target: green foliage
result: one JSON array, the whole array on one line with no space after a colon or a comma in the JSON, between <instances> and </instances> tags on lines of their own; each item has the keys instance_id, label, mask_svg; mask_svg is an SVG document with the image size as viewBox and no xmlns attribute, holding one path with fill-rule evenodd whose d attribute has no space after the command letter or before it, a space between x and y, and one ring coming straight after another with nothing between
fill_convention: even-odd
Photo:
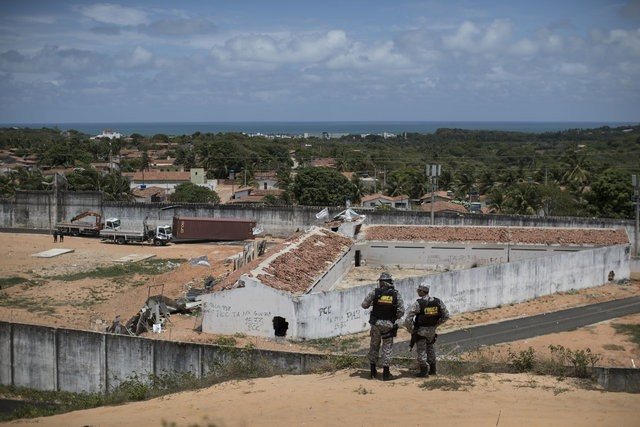
<instances>
[{"instance_id":1,"label":"green foliage","mask_svg":"<svg viewBox=\"0 0 640 427\"><path fill-rule=\"evenodd\" d=\"M474 380L468 377L466 378L461 377L447 378L439 377L434 379L430 379L421 383L419 387L425 390L459 391L468 391L474 384Z\"/></svg>"},{"instance_id":2,"label":"green foliage","mask_svg":"<svg viewBox=\"0 0 640 427\"><path fill-rule=\"evenodd\" d=\"M409 198L416 199L420 198L426 191L426 180L423 170L413 167L400 167L388 175L386 193L390 196L394 197L404 195L409 196Z\"/></svg>"},{"instance_id":3,"label":"green foliage","mask_svg":"<svg viewBox=\"0 0 640 427\"><path fill-rule=\"evenodd\" d=\"M521 372L531 371L534 366L535 357L535 353L532 347L530 347L526 350L515 353L510 350L508 351L509 357L510 362L516 370L516 371Z\"/></svg>"},{"instance_id":4,"label":"green foliage","mask_svg":"<svg viewBox=\"0 0 640 427\"><path fill-rule=\"evenodd\" d=\"M575 351L566 348L561 345L550 345L549 348L553 358L555 358L560 366L566 366L569 362L574 370L571 373L575 376L583 378L589 377L589 373L588 368L593 367L601 359L600 355L594 353L593 354L589 347L584 350L575 350Z\"/></svg>"},{"instance_id":5,"label":"green foliage","mask_svg":"<svg viewBox=\"0 0 640 427\"><path fill-rule=\"evenodd\" d=\"M615 329L617 333L621 333L629 335L631 337L631 341L636 344L640 345L640 324L612 324L613 328Z\"/></svg>"},{"instance_id":6,"label":"green foliage","mask_svg":"<svg viewBox=\"0 0 640 427\"><path fill-rule=\"evenodd\" d=\"M592 183L591 190L587 197L594 214L601 217L618 218L633 218L633 205L632 201L633 191L631 180L631 174L626 171L619 169L609 169L605 171Z\"/></svg>"},{"instance_id":7,"label":"green foliage","mask_svg":"<svg viewBox=\"0 0 640 427\"><path fill-rule=\"evenodd\" d=\"M235 338L233 337L219 336L214 340L214 344L222 346L228 346L232 347L236 345L237 342Z\"/></svg>"},{"instance_id":8,"label":"green foliage","mask_svg":"<svg viewBox=\"0 0 640 427\"><path fill-rule=\"evenodd\" d=\"M361 337L355 336L344 336L332 337L309 340L303 342L304 345L321 351L342 352L349 352L357 350L360 346Z\"/></svg>"},{"instance_id":9,"label":"green foliage","mask_svg":"<svg viewBox=\"0 0 640 427\"><path fill-rule=\"evenodd\" d=\"M29 279L28 279L21 277L8 277L6 278L0 278L0 289L5 289L22 283L29 282Z\"/></svg>"},{"instance_id":10,"label":"green foliage","mask_svg":"<svg viewBox=\"0 0 640 427\"><path fill-rule=\"evenodd\" d=\"M578 202L570 192L561 188L560 186L553 184L549 185L543 185L539 186L539 193L541 197L541 203L545 216L580 216L580 207Z\"/></svg>"},{"instance_id":11,"label":"green foliage","mask_svg":"<svg viewBox=\"0 0 640 427\"><path fill-rule=\"evenodd\" d=\"M175 188L175 192L170 195L169 198L172 202L177 203L220 203L220 198L216 192L205 187L194 184L189 182L180 184Z\"/></svg>"},{"instance_id":12,"label":"green foliage","mask_svg":"<svg viewBox=\"0 0 640 427\"><path fill-rule=\"evenodd\" d=\"M520 183L511 187L504 197L506 198L503 209L505 213L525 215L537 215L542 206L542 198L539 186L528 183Z\"/></svg>"},{"instance_id":13,"label":"green foliage","mask_svg":"<svg viewBox=\"0 0 640 427\"><path fill-rule=\"evenodd\" d=\"M341 206L345 205L345 200L354 198L354 189L347 178L334 169L323 167L306 167L299 170L291 187L291 191L295 199L300 205L321 206Z\"/></svg>"},{"instance_id":14,"label":"green foliage","mask_svg":"<svg viewBox=\"0 0 640 427\"><path fill-rule=\"evenodd\" d=\"M71 281L82 280L88 278L112 278L133 276L137 274L154 275L162 274L177 268L183 260L159 259L149 259L135 263L118 264L105 267L99 267L93 270L55 276L49 279L54 280Z\"/></svg>"}]
</instances>

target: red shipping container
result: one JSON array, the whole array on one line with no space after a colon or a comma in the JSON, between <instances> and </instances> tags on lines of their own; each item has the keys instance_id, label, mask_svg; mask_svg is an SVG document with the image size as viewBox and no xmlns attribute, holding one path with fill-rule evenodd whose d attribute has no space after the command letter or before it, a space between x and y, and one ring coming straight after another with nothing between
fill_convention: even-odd
<instances>
[{"instance_id":1,"label":"red shipping container","mask_svg":"<svg viewBox=\"0 0 640 427\"><path fill-rule=\"evenodd\" d=\"M256 219L226 218L174 217L173 219L173 237L175 241L240 241L254 238L253 230L256 226Z\"/></svg>"}]
</instances>

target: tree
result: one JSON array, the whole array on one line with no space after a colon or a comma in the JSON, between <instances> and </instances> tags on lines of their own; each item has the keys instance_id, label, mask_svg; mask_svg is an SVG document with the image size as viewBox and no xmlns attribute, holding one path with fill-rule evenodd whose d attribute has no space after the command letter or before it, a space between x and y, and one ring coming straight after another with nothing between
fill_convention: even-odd
<instances>
[{"instance_id":1,"label":"tree","mask_svg":"<svg viewBox=\"0 0 640 427\"><path fill-rule=\"evenodd\" d=\"M107 177L94 169L82 169L66 175L69 191L102 191L107 184Z\"/></svg>"},{"instance_id":2,"label":"tree","mask_svg":"<svg viewBox=\"0 0 640 427\"><path fill-rule=\"evenodd\" d=\"M562 189L561 187L555 184L540 185L540 191L542 207L545 216L579 216L580 214L578 203L570 192Z\"/></svg>"},{"instance_id":3,"label":"tree","mask_svg":"<svg viewBox=\"0 0 640 427\"><path fill-rule=\"evenodd\" d=\"M389 196L396 196L407 195L411 198L416 199L420 198L427 190L426 187L426 177L424 171L413 167L401 167L388 175L387 180L387 186L386 191Z\"/></svg>"},{"instance_id":4,"label":"tree","mask_svg":"<svg viewBox=\"0 0 640 427\"><path fill-rule=\"evenodd\" d=\"M200 186L199 186L190 182L186 183L182 183L175 187L175 191L169 197L170 201L176 203L213 203L215 204L220 203L220 198L216 192L206 187Z\"/></svg>"},{"instance_id":5,"label":"tree","mask_svg":"<svg viewBox=\"0 0 640 427\"><path fill-rule=\"evenodd\" d=\"M488 169L483 169L480 174L478 181L478 186L480 194L489 194L493 189L495 185L496 180L492 170Z\"/></svg>"},{"instance_id":6,"label":"tree","mask_svg":"<svg viewBox=\"0 0 640 427\"><path fill-rule=\"evenodd\" d=\"M633 218L633 206L632 199L634 191L631 182L631 177L629 173L620 169L608 169L601 174L591 186L591 192L586 195L594 214L600 217L615 218Z\"/></svg>"},{"instance_id":7,"label":"tree","mask_svg":"<svg viewBox=\"0 0 640 427\"><path fill-rule=\"evenodd\" d=\"M103 191L105 200L114 201L130 201L134 200L131 187L130 186L130 182L127 178L122 176L120 172L114 172L105 176L106 178L104 184Z\"/></svg>"},{"instance_id":8,"label":"tree","mask_svg":"<svg viewBox=\"0 0 640 427\"><path fill-rule=\"evenodd\" d=\"M500 214L504 212L506 201L506 197L504 192L499 188L494 188L489 195L488 202L488 206L496 212L494 213Z\"/></svg>"},{"instance_id":9,"label":"tree","mask_svg":"<svg viewBox=\"0 0 640 427\"><path fill-rule=\"evenodd\" d=\"M0 198L9 198L15 196L15 190L13 185L12 185L10 177L4 174L0 174Z\"/></svg>"},{"instance_id":10,"label":"tree","mask_svg":"<svg viewBox=\"0 0 640 427\"><path fill-rule=\"evenodd\" d=\"M470 197L473 190L475 186L475 172L471 167L467 167L456 174L456 187L458 195L466 200L470 201Z\"/></svg>"},{"instance_id":11,"label":"tree","mask_svg":"<svg viewBox=\"0 0 640 427\"><path fill-rule=\"evenodd\" d=\"M519 183L510 188L506 193L505 208L507 213L526 215L536 215L542 206L542 200L540 194L538 185L527 183Z\"/></svg>"},{"instance_id":12,"label":"tree","mask_svg":"<svg viewBox=\"0 0 640 427\"><path fill-rule=\"evenodd\" d=\"M291 186L291 192L297 202L302 205L319 206L343 206L347 199L355 200L355 196L353 187L347 178L334 169L323 167L304 167L299 170Z\"/></svg>"},{"instance_id":13,"label":"tree","mask_svg":"<svg viewBox=\"0 0 640 427\"><path fill-rule=\"evenodd\" d=\"M150 162L149 157L147 150L143 150L142 153L140 168L139 170L142 171L148 171L150 166Z\"/></svg>"}]
</instances>

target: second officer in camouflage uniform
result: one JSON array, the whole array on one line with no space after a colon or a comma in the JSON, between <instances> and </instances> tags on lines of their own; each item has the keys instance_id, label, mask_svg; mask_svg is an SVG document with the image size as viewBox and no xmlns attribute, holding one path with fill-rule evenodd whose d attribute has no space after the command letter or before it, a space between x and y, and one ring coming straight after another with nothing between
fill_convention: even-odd
<instances>
[{"instance_id":1,"label":"second officer in camouflage uniform","mask_svg":"<svg viewBox=\"0 0 640 427\"><path fill-rule=\"evenodd\" d=\"M429 297L429 286L425 281L418 286L417 291L419 297L410 307L407 314L404 325L412 335L411 342L411 347L415 342L417 349L417 357L419 365L419 371L416 376L423 377L436 374L436 354L434 345L437 337L436 328L440 325L446 322L449 318L449 313L444 303L439 298Z\"/></svg>"},{"instance_id":2,"label":"second officer in camouflage uniform","mask_svg":"<svg viewBox=\"0 0 640 427\"><path fill-rule=\"evenodd\" d=\"M389 367L392 357L393 342L399 325L395 322L404 316L404 303L399 293L394 287L393 279L389 273L383 272L378 279L379 286L368 294L362 303L362 307L366 309L373 306L370 316L369 324L371 324L370 337L370 346L368 356L370 362L371 372L371 378L376 378L377 374L376 366L379 355L381 343L382 345L383 380L388 380L392 378L390 372Z\"/></svg>"}]
</instances>

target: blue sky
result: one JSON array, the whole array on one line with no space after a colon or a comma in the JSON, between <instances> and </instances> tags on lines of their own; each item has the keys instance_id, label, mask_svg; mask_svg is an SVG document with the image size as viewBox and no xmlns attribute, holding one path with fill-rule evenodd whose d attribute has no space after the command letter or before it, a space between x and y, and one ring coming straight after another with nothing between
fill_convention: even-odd
<instances>
[{"instance_id":1,"label":"blue sky","mask_svg":"<svg viewBox=\"0 0 640 427\"><path fill-rule=\"evenodd\" d=\"M122 2L0 0L0 123L234 121L416 120L426 121L640 121L640 0L484 0L407 1L403 0L245 1L132 1Z\"/></svg>"}]
</instances>

